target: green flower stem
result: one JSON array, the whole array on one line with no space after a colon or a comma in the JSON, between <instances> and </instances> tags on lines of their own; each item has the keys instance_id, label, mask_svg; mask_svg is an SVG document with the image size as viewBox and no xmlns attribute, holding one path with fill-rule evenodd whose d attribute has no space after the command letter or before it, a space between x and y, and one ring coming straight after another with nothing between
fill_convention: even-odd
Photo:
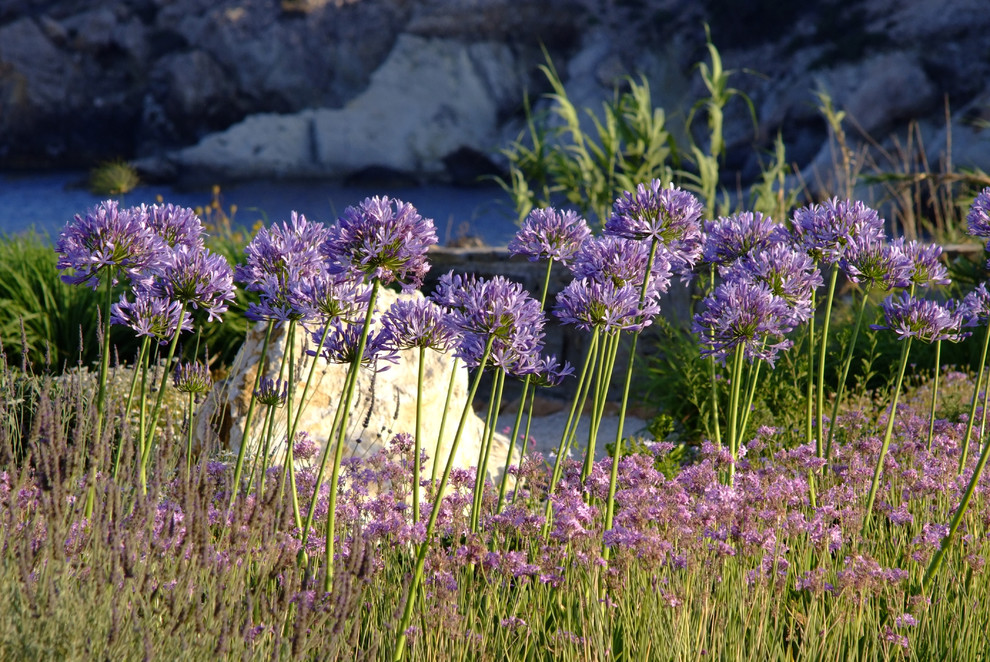
<instances>
[{"instance_id":1,"label":"green flower stem","mask_svg":"<svg viewBox=\"0 0 990 662\"><path fill-rule=\"evenodd\" d=\"M820 457L826 457L827 453L822 446L822 440L824 440L824 377L830 319L838 273L838 266L833 264L826 299L826 301L818 360L818 371L816 377L816 409L817 447L823 450Z\"/></svg>"},{"instance_id":2,"label":"green flower stem","mask_svg":"<svg viewBox=\"0 0 990 662\"><path fill-rule=\"evenodd\" d=\"M904 342L897 378L895 384L890 412L879 456L873 477L864 515L864 519L861 535L864 539L868 531L872 510L877 492L885 458L889 447L897 409L899 396L910 350L912 338L908 337Z\"/></svg>"},{"instance_id":3,"label":"green flower stem","mask_svg":"<svg viewBox=\"0 0 990 662\"><path fill-rule=\"evenodd\" d=\"M458 371L459 360L455 357L452 363L449 381L436 445L434 453L432 457L431 482L435 482L437 474L438 462L437 462L443 441L449 407Z\"/></svg>"},{"instance_id":4,"label":"green flower stem","mask_svg":"<svg viewBox=\"0 0 990 662\"><path fill-rule=\"evenodd\" d=\"M719 418L719 397L716 376L717 373L716 362L714 355L709 355L708 359L711 387L711 398L713 427L715 442L717 447L721 447L721 424ZM710 293L714 284L715 276L715 266L713 262L710 266L710 278L706 296ZM709 347L713 347L713 344L709 343Z\"/></svg>"},{"instance_id":5,"label":"green flower stem","mask_svg":"<svg viewBox=\"0 0 990 662\"><path fill-rule=\"evenodd\" d=\"M512 458L517 440L522 419L522 414L531 382L532 376L528 374L524 377L520 399L520 403L510 436L507 456L500 483L496 512L500 511L504 502L505 490ZM553 260L548 260L540 300L540 309L544 309L553 264ZM520 465L523 459L520 455Z\"/></svg>"},{"instance_id":6,"label":"green flower stem","mask_svg":"<svg viewBox=\"0 0 990 662\"><path fill-rule=\"evenodd\" d=\"M259 476L258 496L263 499L265 494L265 480L267 472L270 448L270 442L273 435L273 431L276 414L276 407L268 405L266 411L264 439L260 455L256 455L252 474L260 461L261 465L261 470Z\"/></svg>"},{"instance_id":7,"label":"green flower stem","mask_svg":"<svg viewBox=\"0 0 990 662\"><path fill-rule=\"evenodd\" d=\"M941 340L935 341L935 362L933 379L932 384L932 393L930 409L930 416L929 429L927 441L927 449L931 450L933 439L938 388L939 384L940 370L940 356Z\"/></svg>"},{"instance_id":8,"label":"green flower stem","mask_svg":"<svg viewBox=\"0 0 990 662\"><path fill-rule=\"evenodd\" d=\"M859 331L861 327L868 299L869 289L863 292L858 308L851 337L837 386L831 414L829 431L823 457L828 460L834 437L834 433L837 427L835 423L840 402L844 394L844 390L853 356Z\"/></svg>"},{"instance_id":9,"label":"green flower stem","mask_svg":"<svg viewBox=\"0 0 990 662\"><path fill-rule=\"evenodd\" d=\"M485 428L485 435L479 450L479 460L477 466L475 488L471 517L471 527L473 532L477 532L480 521L480 516L483 505L483 498L487 476L487 466L494 433L497 423L497 417L506 373L502 370L498 370L495 375L493 390L490 398Z\"/></svg>"},{"instance_id":10,"label":"green flower stem","mask_svg":"<svg viewBox=\"0 0 990 662\"><path fill-rule=\"evenodd\" d=\"M99 446L103 434L104 412L106 400L106 386L109 369L110 343L110 308L112 304L112 289L114 267L106 267L106 284L105 305L102 312L103 332L101 358L98 386L96 420L92 441L90 456L90 469L84 515L87 519L91 516L95 506L97 463L97 455L96 450Z\"/></svg>"},{"instance_id":11,"label":"green flower stem","mask_svg":"<svg viewBox=\"0 0 990 662\"><path fill-rule=\"evenodd\" d=\"M421 440L422 396L424 377L424 368L426 353L426 346L419 347L418 362L417 387L414 444L413 484L412 489L413 513L413 524L418 523L420 516L420 493L421 471Z\"/></svg>"},{"instance_id":12,"label":"green flower stem","mask_svg":"<svg viewBox=\"0 0 990 662\"><path fill-rule=\"evenodd\" d=\"M148 452L147 433L147 400L146 398L149 363L147 360L141 367L142 372L141 377L141 391L142 395L139 408L139 423L138 446L139 448L136 460L140 486L142 495L146 494L147 476L144 459Z\"/></svg>"},{"instance_id":13,"label":"green flower stem","mask_svg":"<svg viewBox=\"0 0 990 662\"><path fill-rule=\"evenodd\" d=\"M159 385L159 389L151 416L150 426L148 430L145 448L146 453L143 462L146 470L147 464L150 460L150 451L160 415L168 380L171 370L172 360L175 354L186 312L186 306L184 302L180 308L176 330L169 348Z\"/></svg>"},{"instance_id":14,"label":"green flower stem","mask_svg":"<svg viewBox=\"0 0 990 662\"><path fill-rule=\"evenodd\" d=\"M147 361L150 337L145 336L142 341L140 352L132 373L132 377L127 399L126 400L123 416L125 420L129 417L134 395L136 391L136 387L139 373L141 373ZM123 440L117 446L113 463L112 476L113 480L116 481L119 473L119 467L123 445ZM144 393L142 389L142 398L144 398Z\"/></svg>"},{"instance_id":15,"label":"green flower stem","mask_svg":"<svg viewBox=\"0 0 990 662\"><path fill-rule=\"evenodd\" d=\"M567 452L572 431L580 417L579 413L583 407L584 399L590 385L595 358L598 351L599 340L601 333L599 329L595 328L592 333L592 337L578 381L577 390L560 440L548 489L547 514L551 512L550 498L553 494L562 473L563 459ZM544 537L546 537L549 527L549 515L545 523Z\"/></svg>"},{"instance_id":16,"label":"green flower stem","mask_svg":"<svg viewBox=\"0 0 990 662\"><path fill-rule=\"evenodd\" d=\"M195 394L192 392L188 392L187 419L186 459L186 476L188 481L191 477L192 451L193 429L193 418L194 398Z\"/></svg>"},{"instance_id":17,"label":"green flower stem","mask_svg":"<svg viewBox=\"0 0 990 662\"><path fill-rule=\"evenodd\" d=\"M811 308L812 312L808 324L808 375L806 387L806 408L805 433L806 443L811 443L814 433L814 414L815 408L814 391L815 382L814 375L814 356L815 322L814 318L815 302L815 294L813 290L811 297ZM815 439L816 457L823 457L824 451L824 440L819 437Z\"/></svg>"},{"instance_id":18,"label":"green flower stem","mask_svg":"<svg viewBox=\"0 0 990 662\"><path fill-rule=\"evenodd\" d=\"M729 448L732 460L729 467L729 483L731 486L734 482L735 464L738 452L738 432L739 406L744 358L744 350L742 345L738 345L735 351L731 376L731 391L728 416Z\"/></svg>"},{"instance_id":19,"label":"green flower stem","mask_svg":"<svg viewBox=\"0 0 990 662\"><path fill-rule=\"evenodd\" d=\"M284 487L285 477L287 473L290 486L294 520L297 530L301 531L302 523L296 481L294 462L294 438L293 434L295 423L298 419L298 414L294 420L292 413L292 408L294 403L295 369L295 343L296 321L292 320L289 324L287 336L288 366L288 378L286 404L287 435L286 440L286 457L282 483ZM302 410L301 402L297 412Z\"/></svg>"},{"instance_id":20,"label":"green flower stem","mask_svg":"<svg viewBox=\"0 0 990 662\"><path fill-rule=\"evenodd\" d=\"M585 456L582 471L582 482L586 480L591 473L597 448L597 435L606 402L606 398L619 341L619 332L606 333L602 350L599 357L599 364L595 377L595 388Z\"/></svg>"},{"instance_id":21,"label":"green flower stem","mask_svg":"<svg viewBox=\"0 0 990 662\"><path fill-rule=\"evenodd\" d=\"M261 355L255 377L254 384L251 393L240 445L235 465L230 501L228 507L228 513L232 510L237 496L240 491L240 485L246 449L249 442L251 426L256 404L256 398L255 393L258 389L262 380L263 370L274 327L274 321L270 320L268 324L263 342ZM257 466L257 456L253 465ZM248 484L252 483L249 479Z\"/></svg>"},{"instance_id":22,"label":"green flower stem","mask_svg":"<svg viewBox=\"0 0 990 662\"><path fill-rule=\"evenodd\" d=\"M952 539L958 530L981 477L990 455L990 443L983 443L982 451L962 499L953 516L948 533L941 541L940 546L929 565L922 580L921 588L923 592L928 585L929 586L944 559L945 554L951 545Z\"/></svg>"},{"instance_id":23,"label":"green flower stem","mask_svg":"<svg viewBox=\"0 0 990 662\"><path fill-rule=\"evenodd\" d=\"M530 403L528 409L526 427L523 436L523 442L520 459L520 467L530 439L530 428L534 412L536 397L536 390L534 389L530 399ZM517 483L513 495L512 503L515 504L519 496L522 485L522 481L521 477L517 477ZM497 510L501 510L500 506Z\"/></svg>"},{"instance_id":24,"label":"green flower stem","mask_svg":"<svg viewBox=\"0 0 990 662\"><path fill-rule=\"evenodd\" d=\"M301 548L305 549L306 543L308 539L315 514L316 505L319 499L320 492L319 487L322 483L331 445L328 439L328 443L324 445L314 485L317 486L314 490L311 500L310 505L302 532ZM332 440L342 417L342 410L338 407L335 413L329 437ZM353 364L348 368L348 372L345 378L345 384L350 382Z\"/></svg>"},{"instance_id":25,"label":"green flower stem","mask_svg":"<svg viewBox=\"0 0 990 662\"><path fill-rule=\"evenodd\" d=\"M966 465L968 457L968 450L972 435L973 428L975 420L975 413L979 397L980 385L983 379L987 355L988 347L990 344L990 324L988 324L980 357L978 372L970 409L966 432L961 446L962 452L961 454L957 473L961 475Z\"/></svg>"},{"instance_id":26,"label":"green flower stem","mask_svg":"<svg viewBox=\"0 0 990 662\"><path fill-rule=\"evenodd\" d=\"M443 499L443 494L455 461L457 448L485 367L491 352L494 336L489 336L473 380L448 456L444 471L437 489L423 541L418 550L414 570L406 592L403 613L396 631L396 644L393 655L393 662L398 662L403 659L407 637L406 633L411 622L416 601L415 596L423 579L426 557Z\"/></svg>"},{"instance_id":27,"label":"green flower stem","mask_svg":"<svg viewBox=\"0 0 990 662\"><path fill-rule=\"evenodd\" d=\"M367 341L380 285L379 278L373 278L371 291L361 336L352 363L352 369L339 405L343 410L340 427L336 435L336 444L331 474L326 532L326 559L327 569L325 577L325 587L328 592L332 584L334 560L336 513L339 476L349 412Z\"/></svg>"},{"instance_id":28,"label":"green flower stem","mask_svg":"<svg viewBox=\"0 0 990 662\"><path fill-rule=\"evenodd\" d=\"M761 359L755 359L749 372L747 387L746 401L742 411L742 417L737 437L737 439L740 443L744 441L746 431L751 413L756 387L763 362Z\"/></svg>"},{"instance_id":29,"label":"green flower stem","mask_svg":"<svg viewBox=\"0 0 990 662\"><path fill-rule=\"evenodd\" d=\"M628 398L632 379L638 339L641 332L637 330L632 336L629 350L629 354L618 419L616 436L605 515L604 532L612 528L617 480L618 466L622 455L623 427L628 405ZM641 309L644 304L652 270L658 247L658 241L655 237L651 243L649 255L644 272L643 283L640 291L639 304ZM610 548L603 544L603 557L608 560L610 552Z\"/></svg>"}]
</instances>

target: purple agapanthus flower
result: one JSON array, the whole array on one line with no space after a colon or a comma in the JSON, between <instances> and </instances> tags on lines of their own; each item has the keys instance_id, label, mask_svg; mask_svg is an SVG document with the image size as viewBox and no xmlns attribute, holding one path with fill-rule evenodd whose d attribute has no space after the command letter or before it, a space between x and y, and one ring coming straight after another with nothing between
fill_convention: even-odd
<instances>
[{"instance_id":1,"label":"purple agapanthus flower","mask_svg":"<svg viewBox=\"0 0 990 662\"><path fill-rule=\"evenodd\" d=\"M796 210L793 217L793 228L796 241L817 263L834 264L842 258L846 247L852 240L866 240L881 239L883 235L883 221L875 210L858 201L840 201L835 197L819 205L812 205Z\"/></svg>"},{"instance_id":2,"label":"purple agapanthus flower","mask_svg":"<svg viewBox=\"0 0 990 662\"><path fill-rule=\"evenodd\" d=\"M153 296L141 289L133 301L128 300L126 295L122 295L120 301L112 305L110 311L110 324L129 326L139 337L144 336L158 340L160 344L166 344L176 333L182 303L166 298ZM190 315L183 315L182 331L192 331L192 320Z\"/></svg>"},{"instance_id":3,"label":"purple agapanthus flower","mask_svg":"<svg viewBox=\"0 0 990 662\"><path fill-rule=\"evenodd\" d=\"M701 255L702 236L700 223L703 207L694 195L674 186L664 187L659 180L653 180L649 186L639 184L635 192L625 192L614 202L611 214L605 226L604 233L635 240L654 240L665 245L672 270L684 276L688 276Z\"/></svg>"},{"instance_id":4,"label":"purple agapanthus flower","mask_svg":"<svg viewBox=\"0 0 990 662\"><path fill-rule=\"evenodd\" d=\"M527 217L507 247L511 255L525 255L531 261L546 260L559 262L566 265L592 233L586 222L580 215L572 211L560 212L553 208L533 209Z\"/></svg>"},{"instance_id":5,"label":"purple agapanthus flower","mask_svg":"<svg viewBox=\"0 0 990 662\"><path fill-rule=\"evenodd\" d=\"M990 238L990 187L986 187L977 195L967 215L968 234L986 239Z\"/></svg>"},{"instance_id":6,"label":"purple agapanthus flower","mask_svg":"<svg viewBox=\"0 0 990 662\"><path fill-rule=\"evenodd\" d=\"M271 286L270 281L281 279L283 283L289 278L306 280L327 270L325 261L319 250L328 235L328 229L321 223L308 221L303 215L292 211L289 222L276 223L269 228L261 228L245 249L246 261L235 268L235 279L251 291L260 291Z\"/></svg>"},{"instance_id":7,"label":"purple agapanthus flower","mask_svg":"<svg viewBox=\"0 0 990 662\"><path fill-rule=\"evenodd\" d=\"M57 268L61 271L71 269L75 273L62 275L62 281L72 284L83 284L95 289L105 275L110 275L112 284L118 283L118 272L136 278L142 271L157 267L167 254L168 247L162 238L148 228L146 214L135 208L120 209L116 201L106 200L87 212L85 216L77 215L63 228L56 245L56 251L59 257Z\"/></svg>"},{"instance_id":8,"label":"purple agapanthus flower","mask_svg":"<svg viewBox=\"0 0 990 662\"><path fill-rule=\"evenodd\" d=\"M357 322L363 318L370 300L370 287L361 279L355 278L353 273L329 273L323 272L301 282L296 289L307 301L310 308L323 320L343 319L350 322Z\"/></svg>"},{"instance_id":9,"label":"purple agapanthus flower","mask_svg":"<svg viewBox=\"0 0 990 662\"><path fill-rule=\"evenodd\" d=\"M519 284L498 276L488 279L456 275L451 272L441 277L432 299L451 310L445 320L459 336L455 349L455 355L464 361L469 368L479 366L488 338L493 338L490 360L492 365L505 368L514 374L521 374L521 367L536 365L543 342L543 327L545 319L541 306Z\"/></svg>"},{"instance_id":10,"label":"purple agapanthus flower","mask_svg":"<svg viewBox=\"0 0 990 662\"><path fill-rule=\"evenodd\" d=\"M791 346L792 342L783 337L791 330L792 311L783 299L774 295L765 284L740 280L722 283L702 302L703 310L694 317L693 331L702 336L701 351L702 356L713 355L723 362L729 353L741 347L748 360L761 359L772 365L778 352Z\"/></svg>"},{"instance_id":11,"label":"purple agapanthus flower","mask_svg":"<svg viewBox=\"0 0 990 662\"><path fill-rule=\"evenodd\" d=\"M191 249L199 249L203 248L202 222L192 209L178 206L170 204L155 204L148 206L142 205L139 210L146 215L147 225L164 240L169 247L185 246Z\"/></svg>"},{"instance_id":12,"label":"purple agapanthus flower","mask_svg":"<svg viewBox=\"0 0 990 662\"><path fill-rule=\"evenodd\" d=\"M329 363L350 364L356 357L364 324L352 324L340 319L330 324L327 336L318 354ZM398 355L392 338L387 328L369 329L361 359L361 365L368 367L374 367L376 371L385 371L389 366L379 365L379 361L397 363ZM323 330L312 333L314 344L319 344ZM310 354L316 353L310 349Z\"/></svg>"},{"instance_id":13,"label":"purple agapanthus flower","mask_svg":"<svg viewBox=\"0 0 990 662\"><path fill-rule=\"evenodd\" d=\"M212 387L212 378L208 367L204 364L195 360L194 362L180 362L176 367L173 377L173 385L179 392L195 394L203 394L209 392Z\"/></svg>"},{"instance_id":14,"label":"purple agapanthus flower","mask_svg":"<svg viewBox=\"0 0 990 662\"><path fill-rule=\"evenodd\" d=\"M390 331L394 344L398 349L427 348L442 352L448 351L454 339L453 328L444 322L445 310L430 299L397 299L382 316L382 324Z\"/></svg>"},{"instance_id":15,"label":"purple agapanthus flower","mask_svg":"<svg viewBox=\"0 0 990 662\"><path fill-rule=\"evenodd\" d=\"M553 387L558 386L563 382L566 377L571 376L574 372L574 368L569 362L565 362L561 365L556 355L549 355L541 357L534 367L531 378L531 385L538 387Z\"/></svg>"},{"instance_id":16,"label":"purple agapanthus flower","mask_svg":"<svg viewBox=\"0 0 990 662\"><path fill-rule=\"evenodd\" d=\"M296 322L306 323L316 318L318 314L313 304L313 300L305 293L309 281L299 278L293 273L295 269L290 269L288 276L269 277L264 281L259 292L259 301L250 303L245 313L246 317L253 321Z\"/></svg>"},{"instance_id":17,"label":"purple agapanthus flower","mask_svg":"<svg viewBox=\"0 0 990 662\"><path fill-rule=\"evenodd\" d=\"M288 394L288 382L283 380L269 377L264 377L254 395L261 404L272 407L280 407L284 405Z\"/></svg>"},{"instance_id":18,"label":"purple agapanthus flower","mask_svg":"<svg viewBox=\"0 0 990 662\"><path fill-rule=\"evenodd\" d=\"M642 288L649 256L649 246L644 242L626 239L614 236L604 236L587 240L572 262L571 269L576 280L586 278L598 282L611 281L618 287L631 284L638 292ZM667 250L663 249L657 252L654 258L646 291L646 297L651 300L655 300L669 288L671 271Z\"/></svg>"},{"instance_id":19,"label":"purple agapanthus flower","mask_svg":"<svg viewBox=\"0 0 990 662\"><path fill-rule=\"evenodd\" d=\"M909 287L913 268L912 261L897 247L875 237L858 237L850 241L847 245L839 266L851 281L857 283L867 291L876 288L888 291L894 288Z\"/></svg>"},{"instance_id":20,"label":"purple agapanthus flower","mask_svg":"<svg viewBox=\"0 0 990 662\"><path fill-rule=\"evenodd\" d=\"M640 305L640 291L630 284L616 285L613 280L598 281L586 278L572 280L557 296L557 304L553 312L564 324L570 324L587 331L597 329L604 332L623 331L640 331L651 323L653 317L659 312L659 308L652 298L647 298L642 307Z\"/></svg>"},{"instance_id":21,"label":"purple agapanthus flower","mask_svg":"<svg viewBox=\"0 0 990 662\"><path fill-rule=\"evenodd\" d=\"M763 251L777 244L788 242L791 237L784 227L761 213L744 211L728 217L721 217L713 221L704 221L703 261L714 265L728 265L752 252Z\"/></svg>"},{"instance_id":22,"label":"purple agapanthus flower","mask_svg":"<svg viewBox=\"0 0 990 662\"><path fill-rule=\"evenodd\" d=\"M990 292L987 288L986 282L979 284L976 288L967 294L960 303L958 307L958 312L963 318L963 325L968 327L985 325L990 321Z\"/></svg>"},{"instance_id":23,"label":"purple agapanthus flower","mask_svg":"<svg viewBox=\"0 0 990 662\"><path fill-rule=\"evenodd\" d=\"M776 244L766 250L754 251L721 272L725 281L741 280L762 283L766 285L773 294L781 298L791 307L792 315L791 325L797 326L809 320L813 313L812 298L816 289L822 285L823 281L820 271L808 255L798 251L785 244Z\"/></svg>"},{"instance_id":24,"label":"purple agapanthus flower","mask_svg":"<svg viewBox=\"0 0 990 662\"><path fill-rule=\"evenodd\" d=\"M355 270L377 279L384 285L398 280L406 290L419 287L429 267L426 257L427 249L438 241L432 219L424 219L412 205L399 200L376 196L368 199L356 207L348 207L335 225L330 228L329 235L321 250L328 259L334 271Z\"/></svg>"},{"instance_id":25,"label":"purple agapanthus flower","mask_svg":"<svg viewBox=\"0 0 990 662\"><path fill-rule=\"evenodd\" d=\"M910 282L918 287L929 287L935 285L946 285L951 282L945 265L941 261L942 247L936 244L924 244L914 240L908 241L901 237L891 242L892 246L901 252L910 260L912 267Z\"/></svg>"},{"instance_id":26,"label":"purple agapanthus flower","mask_svg":"<svg viewBox=\"0 0 990 662\"><path fill-rule=\"evenodd\" d=\"M956 342L966 335L961 330L962 319L950 307L944 306L937 301L912 297L906 291L898 295L892 295L886 298L882 304L884 315L884 323L870 325L874 329L888 329L894 331L900 339L914 338L929 343L945 340Z\"/></svg>"},{"instance_id":27,"label":"purple agapanthus flower","mask_svg":"<svg viewBox=\"0 0 990 662\"><path fill-rule=\"evenodd\" d=\"M153 273L148 291L152 296L163 297L206 311L210 322L219 318L227 309L227 302L234 300L234 293L231 267L223 256L212 252L207 249L196 249L181 245L172 250L162 266Z\"/></svg>"}]
</instances>

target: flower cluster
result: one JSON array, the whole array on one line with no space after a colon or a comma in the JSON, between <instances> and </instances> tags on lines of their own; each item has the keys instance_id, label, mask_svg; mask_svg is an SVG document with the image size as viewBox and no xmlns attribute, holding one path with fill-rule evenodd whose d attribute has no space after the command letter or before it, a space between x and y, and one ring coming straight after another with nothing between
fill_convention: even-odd
<instances>
[{"instance_id":1,"label":"flower cluster","mask_svg":"<svg viewBox=\"0 0 990 662\"><path fill-rule=\"evenodd\" d=\"M970 334L961 332L963 320L957 308L941 304L937 301L912 297L904 291L900 296L889 296L882 304L885 323L870 325L875 329L888 329L894 331L900 339L914 338L929 343L943 340L956 342Z\"/></svg>"},{"instance_id":2,"label":"flower cluster","mask_svg":"<svg viewBox=\"0 0 990 662\"><path fill-rule=\"evenodd\" d=\"M883 238L883 221L876 211L857 201L840 201L835 197L819 205L812 205L798 209L793 215L793 226L797 241L806 252L817 262L833 265L843 257L847 245L854 240L868 243Z\"/></svg>"},{"instance_id":3,"label":"flower cluster","mask_svg":"<svg viewBox=\"0 0 990 662\"><path fill-rule=\"evenodd\" d=\"M703 302L704 309L694 317L694 331L702 337L701 352L703 356L713 355L723 362L729 353L741 348L748 360L761 359L773 365L776 356L779 351L794 344L783 336L791 330L792 311L783 299L773 294L769 287L762 283L737 280L721 284Z\"/></svg>"},{"instance_id":4,"label":"flower cluster","mask_svg":"<svg viewBox=\"0 0 990 662\"><path fill-rule=\"evenodd\" d=\"M715 221L704 221L705 233L703 251L703 262L718 265L729 265L751 253L764 251L778 244L789 242L790 236L785 228L759 212L741 212L732 216L719 218Z\"/></svg>"},{"instance_id":5,"label":"flower cluster","mask_svg":"<svg viewBox=\"0 0 990 662\"><path fill-rule=\"evenodd\" d=\"M525 255L530 261L547 260L567 264L585 241L591 236L591 232L585 220L573 211L560 212L552 208L534 209L524 221L520 229L508 244L508 249L511 255Z\"/></svg>"}]
</instances>

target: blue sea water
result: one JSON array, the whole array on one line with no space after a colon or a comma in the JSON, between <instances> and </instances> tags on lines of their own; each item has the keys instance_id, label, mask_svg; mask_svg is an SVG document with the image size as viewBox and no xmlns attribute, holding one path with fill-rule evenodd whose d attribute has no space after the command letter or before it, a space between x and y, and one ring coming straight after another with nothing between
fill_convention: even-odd
<instances>
[{"instance_id":1,"label":"blue sea water","mask_svg":"<svg viewBox=\"0 0 990 662\"><path fill-rule=\"evenodd\" d=\"M250 228L258 219L268 223L288 219L292 211L303 213L309 220L333 223L344 209L374 195L387 195L413 204L422 216L433 218L441 245L464 236L478 237L489 246L504 246L516 231L514 212L507 196L500 188L492 186L470 188L436 185L417 187L347 187L312 181L297 182L259 181L231 185L221 190L221 201L225 209L236 204L235 223ZM12 234L32 229L55 239L68 221L100 202L102 198L90 192L85 185L87 173L75 171L24 174L0 173L0 234ZM162 201L190 207L202 207L210 203L212 195L210 190L177 190L167 186L142 186L123 197L126 205L149 204Z\"/></svg>"}]
</instances>

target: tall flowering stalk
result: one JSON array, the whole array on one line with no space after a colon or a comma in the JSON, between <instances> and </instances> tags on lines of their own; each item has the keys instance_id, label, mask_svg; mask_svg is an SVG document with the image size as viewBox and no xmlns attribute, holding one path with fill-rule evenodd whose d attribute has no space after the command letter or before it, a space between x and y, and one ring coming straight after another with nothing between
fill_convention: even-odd
<instances>
[{"instance_id":1,"label":"tall flowering stalk","mask_svg":"<svg viewBox=\"0 0 990 662\"><path fill-rule=\"evenodd\" d=\"M192 462L193 418L195 397L208 393L212 387L212 380L209 370L206 365L198 362L178 364L173 376L173 385L177 391L188 395L187 418L186 461L185 465L187 480L191 476Z\"/></svg>"},{"instance_id":2,"label":"tall flowering stalk","mask_svg":"<svg viewBox=\"0 0 990 662\"><path fill-rule=\"evenodd\" d=\"M373 197L354 207L348 207L335 225L330 228L327 239L320 248L327 259L331 273L361 273L371 284L367 311L351 361L344 393L338 406L343 408L340 425L336 432L334 460L331 477L326 534L326 561L325 588L329 590L333 576L337 493L340 467L347 428L347 421L360 365L364 361L379 287L398 281L406 290L418 287L429 268L425 252L438 240L432 219L425 219L408 203L386 197Z\"/></svg>"}]
</instances>

